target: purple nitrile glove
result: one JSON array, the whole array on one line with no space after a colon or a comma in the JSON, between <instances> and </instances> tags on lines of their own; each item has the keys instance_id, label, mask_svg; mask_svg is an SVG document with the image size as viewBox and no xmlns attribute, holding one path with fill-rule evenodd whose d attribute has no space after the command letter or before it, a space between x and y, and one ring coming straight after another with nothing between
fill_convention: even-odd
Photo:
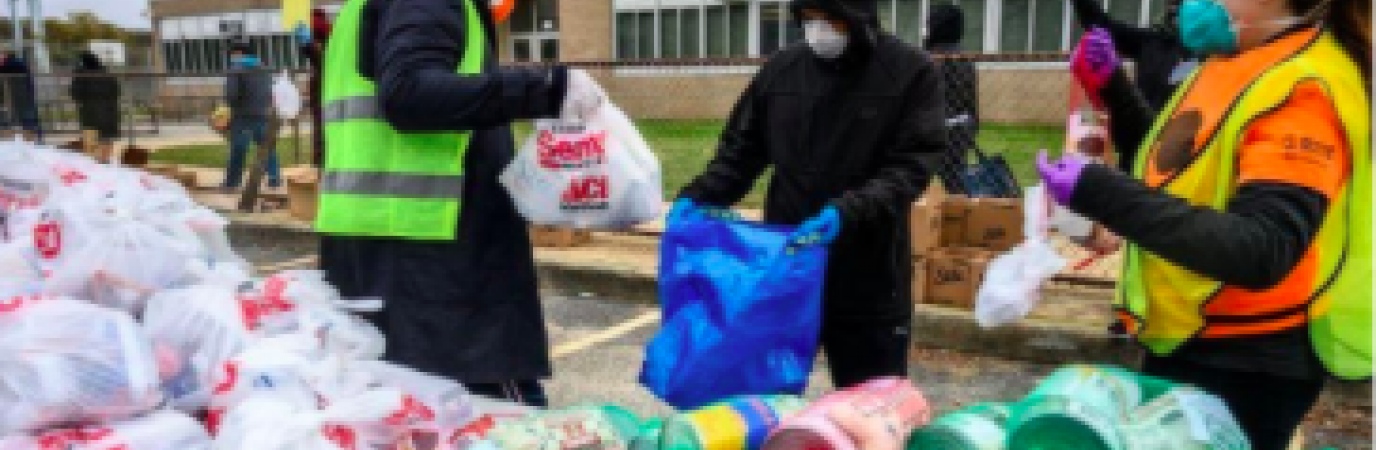
<instances>
[{"instance_id":1,"label":"purple nitrile glove","mask_svg":"<svg viewBox=\"0 0 1376 450\"><path fill-rule=\"evenodd\" d=\"M1120 65L1121 61L1117 53L1111 36L1107 30L1102 28L1094 28L1084 35L1072 54L1071 59L1072 71L1074 75L1089 93L1097 96L1098 91L1105 85Z\"/></svg>"},{"instance_id":2,"label":"purple nitrile glove","mask_svg":"<svg viewBox=\"0 0 1376 450\"><path fill-rule=\"evenodd\" d=\"M1084 169L1090 164L1090 160L1080 155L1074 154L1068 154L1055 161L1049 159L1047 152L1043 150L1038 154L1037 167L1038 171L1046 186L1047 191L1057 203L1063 206L1069 205Z\"/></svg>"}]
</instances>

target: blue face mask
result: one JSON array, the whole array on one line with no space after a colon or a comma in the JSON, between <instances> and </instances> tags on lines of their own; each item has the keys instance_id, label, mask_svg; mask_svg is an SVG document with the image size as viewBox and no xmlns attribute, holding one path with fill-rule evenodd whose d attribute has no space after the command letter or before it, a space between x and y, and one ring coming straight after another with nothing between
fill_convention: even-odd
<instances>
[{"instance_id":1,"label":"blue face mask","mask_svg":"<svg viewBox=\"0 0 1376 450\"><path fill-rule=\"evenodd\" d=\"M257 67L259 63L258 58L251 56L244 55L242 56L237 56L231 57L231 64L240 68L250 68Z\"/></svg>"},{"instance_id":2,"label":"blue face mask","mask_svg":"<svg viewBox=\"0 0 1376 450\"><path fill-rule=\"evenodd\" d=\"M1179 35L1185 47L1199 55L1229 54L1238 51L1239 43L1236 28L1227 9L1216 0L1186 0L1180 7L1178 21Z\"/></svg>"}]
</instances>

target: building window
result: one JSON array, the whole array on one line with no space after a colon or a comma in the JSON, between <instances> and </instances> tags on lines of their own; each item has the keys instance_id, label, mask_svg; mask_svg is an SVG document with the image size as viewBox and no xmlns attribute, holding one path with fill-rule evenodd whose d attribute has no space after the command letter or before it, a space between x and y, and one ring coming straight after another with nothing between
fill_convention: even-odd
<instances>
[{"instance_id":1,"label":"building window","mask_svg":"<svg viewBox=\"0 0 1376 450\"><path fill-rule=\"evenodd\" d=\"M959 7L964 11L965 27L963 35L962 49L969 52L982 52L984 49L984 45L986 14L986 0L963 0L959 2Z\"/></svg>"},{"instance_id":2,"label":"building window","mask_svg":"<svg viewBox=\"0 0 1376 450\"><path fill-rule=\"evenodd\" d=\"M262 61L263 67L274 70L285 69L298 69L304 66L305 62L292 36L280 30L280 13L276 11L249 11L205 16L184 17L163 20L160 27L161 39L158 46L162 49L164 69L171 73L221 73L230 69L228 62L228 51L236 40L245 39Z\"/></svg>"},{"instance_id":3,"label":"building window","mask_svg":"<svg viewBox=\"0 0 1376 450\"><path fill-rule=\"evenodd\" d=\"M1033 0L1003 0L1003 6L1000 33L1000 43L999 50L1005 52L1025 52L1031 49L1031 19L1033 15L1031 11Z\"/></svg>"},{"instance_id":4,"label":"building window","mask_svg":"<svg viewBox=\"0 0 1376 450\"><path fill-rule=\"evenodd\" d=\"M762 4L761 9L759 29L760 29L760 55L769 55L786 46L788 37L786 29L791 25L786 5L774 3L772 4Z\"/></svg>"},{"instance_id":5,"label":"building window","mask_svg":"<svg viewBox=\"0 0 1376 450\"><path fill-rule=\"evenodd\" d=\"M1032 51L1057 51L1062 50L1065 24L1065 0L1033 0L1035 14L1034 19Z\"/></svg>"},{"instance_id":6,"label":"building window","mask_svg":"<svg viewBox=\"0 0 1376 450\"><path fill-rule=\"evenodd\" d=\"M769 55L802 39L800 28L795 22L787 0L615 0L615 55L625 59L756 57ZM1069 15L1065 0L876 0L882 27L912 45L922 45L928 12L935 3L957 4L965 13L964 37L960 48L970 52L1041 52L1066 50L1067 28L1078 27ZM1102 0L1113 17L1130 23L1145 25L1163 13L1166 0Z\"/></svg>"},{"instance_id":7,"label":"building window","mask_svg":"<svg viewBox=\"0 0 1376 450\"><path fill-rule=\"evenodd\" d=\"M1166 8L1166 0L1149 0L1149 10L1147 14L1147 20L1152 23L1164 23Z\"/></svg>"},{"instance_id":8,"label":"building window","mask_svg":"<svg viewBox=\"0 0 1376 450\"><path fill-rule=\"evenodd\" d=\"M1142 24L1142 12L1144 0L1110 0L1108 3L1108 12L1114 18L1125 23L1132 24Z\"/></svg>"},{"instance_id":9,"label":"building window","mask_svg":"<svg viewBox=\"0 0 1376 450\"><path fill-rule=\"evenodd\" d=\"M904 41L914 45L922 45L923 30L925 29L924 0L897 0L896 7L896 17L894 33Z\"/></svg>"},{"instance_id":10,"label":"building window","mask_svg":"<svg viewBox=\"0 0 1376 450\"><path fill-rule=\"evenodd\" d=\"M778 47L787 40L791 32L774 19L762 16L760 22L751 24L752 8L763 6L767 9L775 7L786 11L786 4L779 2L703 0L696 6L681 6L684 2L673 2L680 6L655 8L656 0L618 0L616 15L616 56L623 59L656 58L742 57L756 54L751 50L752 36L759 36L761 47ZM768 30L769 34L761 35L761 30Z\"/></svg>"}]
</instances>

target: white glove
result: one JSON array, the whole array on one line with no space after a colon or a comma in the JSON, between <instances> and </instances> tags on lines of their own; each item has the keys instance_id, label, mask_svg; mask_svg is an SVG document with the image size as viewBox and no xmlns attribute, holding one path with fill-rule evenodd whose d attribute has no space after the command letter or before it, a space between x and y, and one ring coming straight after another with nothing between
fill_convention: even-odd
<instances>
[{"instance_id":1,"label":"white glove","mask_svg":"<svg viewBox=\"0 0 1376 450\"><path fill-rule=\"evenodd\" d=\"M606 100L607 96L605 92L592 76L582 69L569 69L568 75L566 96L561 109L561 119L580 121L590 118L594 115Z\"/></svg>"}]
</instances>

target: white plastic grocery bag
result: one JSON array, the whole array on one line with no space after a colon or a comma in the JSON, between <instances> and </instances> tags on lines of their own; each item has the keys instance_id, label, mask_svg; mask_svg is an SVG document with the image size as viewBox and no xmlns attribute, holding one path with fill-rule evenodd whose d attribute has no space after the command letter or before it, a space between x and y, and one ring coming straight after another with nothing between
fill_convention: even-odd
<instances>
[{"instance_id":1,"label":"white plastic grocery bag","mask_svg":"<svg viewBox=\"0 0 1376 450\"><path fill-rule=\"evenodd\" d=\"M142 417L106 425L95 425L78 428L49 430L34 435L16 436L0 439L0 450L209 450L211 443L211 438L200 424L187 415L171 411L158 411Z\"/></svg>"},{"instance_id":2,"label":"white plastic grocery bag","mask_svg":"<svg viewBox=\"0 0 1376 450\"><path fill-rule=\"evenodd\" d=\"M309 402L295 402L269 396L254 396L239 403L228 411L213 448L217 450L349 450L357 448L392 448L393 436L370 433L368 425L383 423L403 404L403 395L396 389L378 389L363 392L319 409Z\"/></svg>"},{"instance_id":3,"label":"white plastic grocery bag","mask_svg":"<svg viewBox=\"0 0 1376 450\"><path fill-rule=\"evenodd\" d=\"M501 180L526 220L537 224L585 228L618 229L657 219L662 207L663 197L659 163L628 117L616 106L605 102L592 118L580 124L553 120L537 121L535 131L513 161L502 174Z\"/></svg>"},{"instance_id":4,"label":"white plastic grocery bag","mask_svg":"<svg viewBox=\"0 0 1376 450\"><path fill-rule=\"evenodd\" d=\"M377 381L378 385L397 388L414 399L426 410L424 416L428 416L428 424L421 424L430 427L444 435L450 435L477 418L477 407L471 394L457 382L381 361L359 361L355 366L360 370L368 372Z\"/></svg>"},{"instance_id":5,"label":"white plastic grocery bag","mask_svg":"<svg viewBox=\"0 0 1376 450\"><path fill-rule=\"evenodd\" d=\"M293 83L289 74L285 71L276 76L272 89L273 105L278 114L279 118L290 120L296 118L300 114L302 107L302 96L298 87Z\"/></svg>"},{"instance_id":6,"label":"white plastic grocery bag","mask_svg":"<svg viewBox=\"0 0 1376 450\"><path fill-rule=\"evenodd\" d=\"M220 366L243 350L253 338L253 331L246 323L245 315L248 311L243 307L235 287L211 284L204 284L187 288L163 291L151 298L144 313L144 325L158 358L164 387L173 407L183 411L196 411L207 406L211 393L211 382L215 372Z\"/></svg>"},{"instance_id":7,"label":"white plastic grocery bag","mask_svg":"<svg viewBox=\"0 0 1376 450\"><path fill-rule=\"evenodd\" d=\"M154 408L162 401L157 370L147 338L129 314L76 300L43 298L33 302L16 305L12 304L0 313L0 435L40 429L73 422L104 422L127 418Z\"/></svg>"},{"instance_id":8,"label":"white plastic grocery bag","mask_svg":"<svg viewBox=\"0 0 1376 450\"><path fill-rule=\"evenodd\" d=\"M1027 188L1024 200L1024 224L1026 240L1015 248L993 260L990 264L976 299L975 311L977 320L983 328L992 328L1018 320L1030 313L1040 298L1040 288L1044 282L1065 267L1067 261L1050 245L1047 235L1048 199L1042 185Z\"/></svg>"}]
</instances>

